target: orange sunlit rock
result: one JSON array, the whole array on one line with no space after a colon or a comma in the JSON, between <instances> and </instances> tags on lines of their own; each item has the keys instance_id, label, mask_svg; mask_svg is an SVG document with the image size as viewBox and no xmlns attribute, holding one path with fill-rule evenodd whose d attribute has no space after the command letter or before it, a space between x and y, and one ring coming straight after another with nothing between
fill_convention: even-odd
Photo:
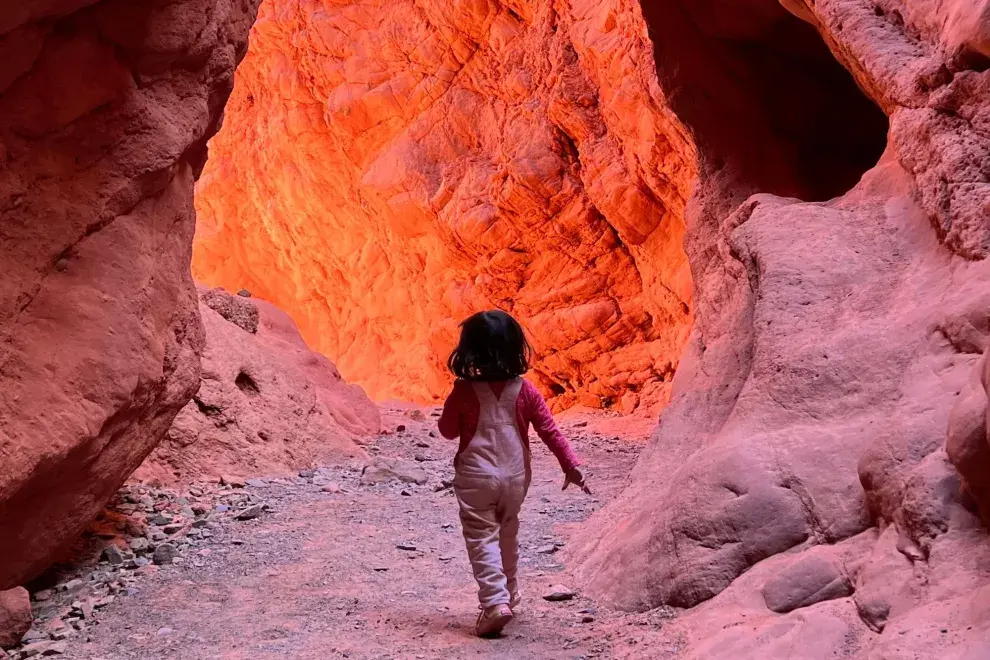
<instances>
[{"instance_id":1,"label":"orange sunlit rock","mask_svg":"<svg viewBox=\"0 0 990 660\"><path fill-rule=\"evenodd\" d=\"M193 270L197 279L234 290L245 287L289 312L310 345L332 358L348 381L362 385L373 397L436 400L450 383L443 363L456 338L458 321L489 306L507 309L522 320L540 356L531 377L562 406L573 404L652 407L668 398L670 379L690 324L691 282L683 249L683 210L694 171L693 145L663 103L640 5L630 0L573 3L569 13L557 13L550 3L413 1L336 3L266 0L252 33L249 53L237 72L235 90L197 190L198 225Z\"/></svg>"}]
</instances>

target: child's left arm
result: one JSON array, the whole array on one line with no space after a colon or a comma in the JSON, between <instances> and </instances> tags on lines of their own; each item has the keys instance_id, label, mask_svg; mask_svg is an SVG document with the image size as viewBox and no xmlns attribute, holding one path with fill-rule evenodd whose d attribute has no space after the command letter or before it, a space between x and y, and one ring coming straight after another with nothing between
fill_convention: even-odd
<instances>
[{"instance_id":1,"label":"child's left arm","mask_svg":"<svg viewBox=\"0 0 990 660\"><path fill-rule=\"evenodd\" d=\"M565 474L565 481L564 488L573 483L589 494L591 493L585 483L582 471L578 469L580 461L567 439L558 428L544 399L531 383L526 382L528 418L541 439L555 456Z\"/></svg>"}]
</instances>

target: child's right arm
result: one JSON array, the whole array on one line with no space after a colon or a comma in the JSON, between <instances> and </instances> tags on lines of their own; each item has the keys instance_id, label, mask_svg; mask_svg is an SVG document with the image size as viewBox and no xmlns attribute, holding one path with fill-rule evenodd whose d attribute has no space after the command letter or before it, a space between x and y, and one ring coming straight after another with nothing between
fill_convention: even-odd
<instances>
[{"instance_id":1,"label":"child's right arm","mask_svg":"<svg viewBox=\"0 0 990 660\"><path fill-rule=\"evenodd\" d=\"M438 429L442 436L451 440L459 438L461 429L461 417L464 407L465 381L460 380L456 380L452 391L445 401L442 413L438 423Z\"/></svg>"}]
</instances>

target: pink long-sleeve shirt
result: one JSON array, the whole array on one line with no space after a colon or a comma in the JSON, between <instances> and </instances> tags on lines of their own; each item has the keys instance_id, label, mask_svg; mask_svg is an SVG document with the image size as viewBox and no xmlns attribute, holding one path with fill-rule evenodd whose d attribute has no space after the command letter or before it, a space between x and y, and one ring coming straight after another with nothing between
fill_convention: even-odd
<instances>
[{"instance_id":1,"label":"pink long-sleeve shirt","mask_svg":"<svg viewBox=\"0 0 990 660\"><path fill-rule=\"evenodd\" d=\"M529 450L528 430L531 425L556 458L565 472L579 465L580 461L567 440L559 430L543 397L531 383L524 379L516 404L516 418L525 448ZM446 400L438 423L440 434L449 439L459 439L458 455L465 449L473 437L477 427L481 404L469 381L457 380L451 393ZM507 383L503 381L488 383L498 397Z\"/></svg>"}]
</instances>

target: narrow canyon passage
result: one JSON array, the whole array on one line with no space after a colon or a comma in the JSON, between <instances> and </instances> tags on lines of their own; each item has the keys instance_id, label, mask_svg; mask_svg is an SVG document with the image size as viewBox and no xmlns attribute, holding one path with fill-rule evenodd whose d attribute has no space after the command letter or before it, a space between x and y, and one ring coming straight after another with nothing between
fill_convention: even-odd
<instances>
[{"instance_id":1,"label":"narrow canyon passage","mask_svg":"<svg viewBox=\"0 0 990 660\"><path fill-rule=\"evenodd\" d=\"M0 9L0 658L349 657L677 658L681 660L985 660L990 637L990 0L19 0ZM465 316L492 307L519 317L537 352L529 373L584 459L596 498L559 490L560 470L534 440L537 479L524 511L525 612L503 638L487 643L471 637L475 600L450 497L452 447L435 438L435 408L454 380L445 363Z\"/></svg>"}]
</instances>

